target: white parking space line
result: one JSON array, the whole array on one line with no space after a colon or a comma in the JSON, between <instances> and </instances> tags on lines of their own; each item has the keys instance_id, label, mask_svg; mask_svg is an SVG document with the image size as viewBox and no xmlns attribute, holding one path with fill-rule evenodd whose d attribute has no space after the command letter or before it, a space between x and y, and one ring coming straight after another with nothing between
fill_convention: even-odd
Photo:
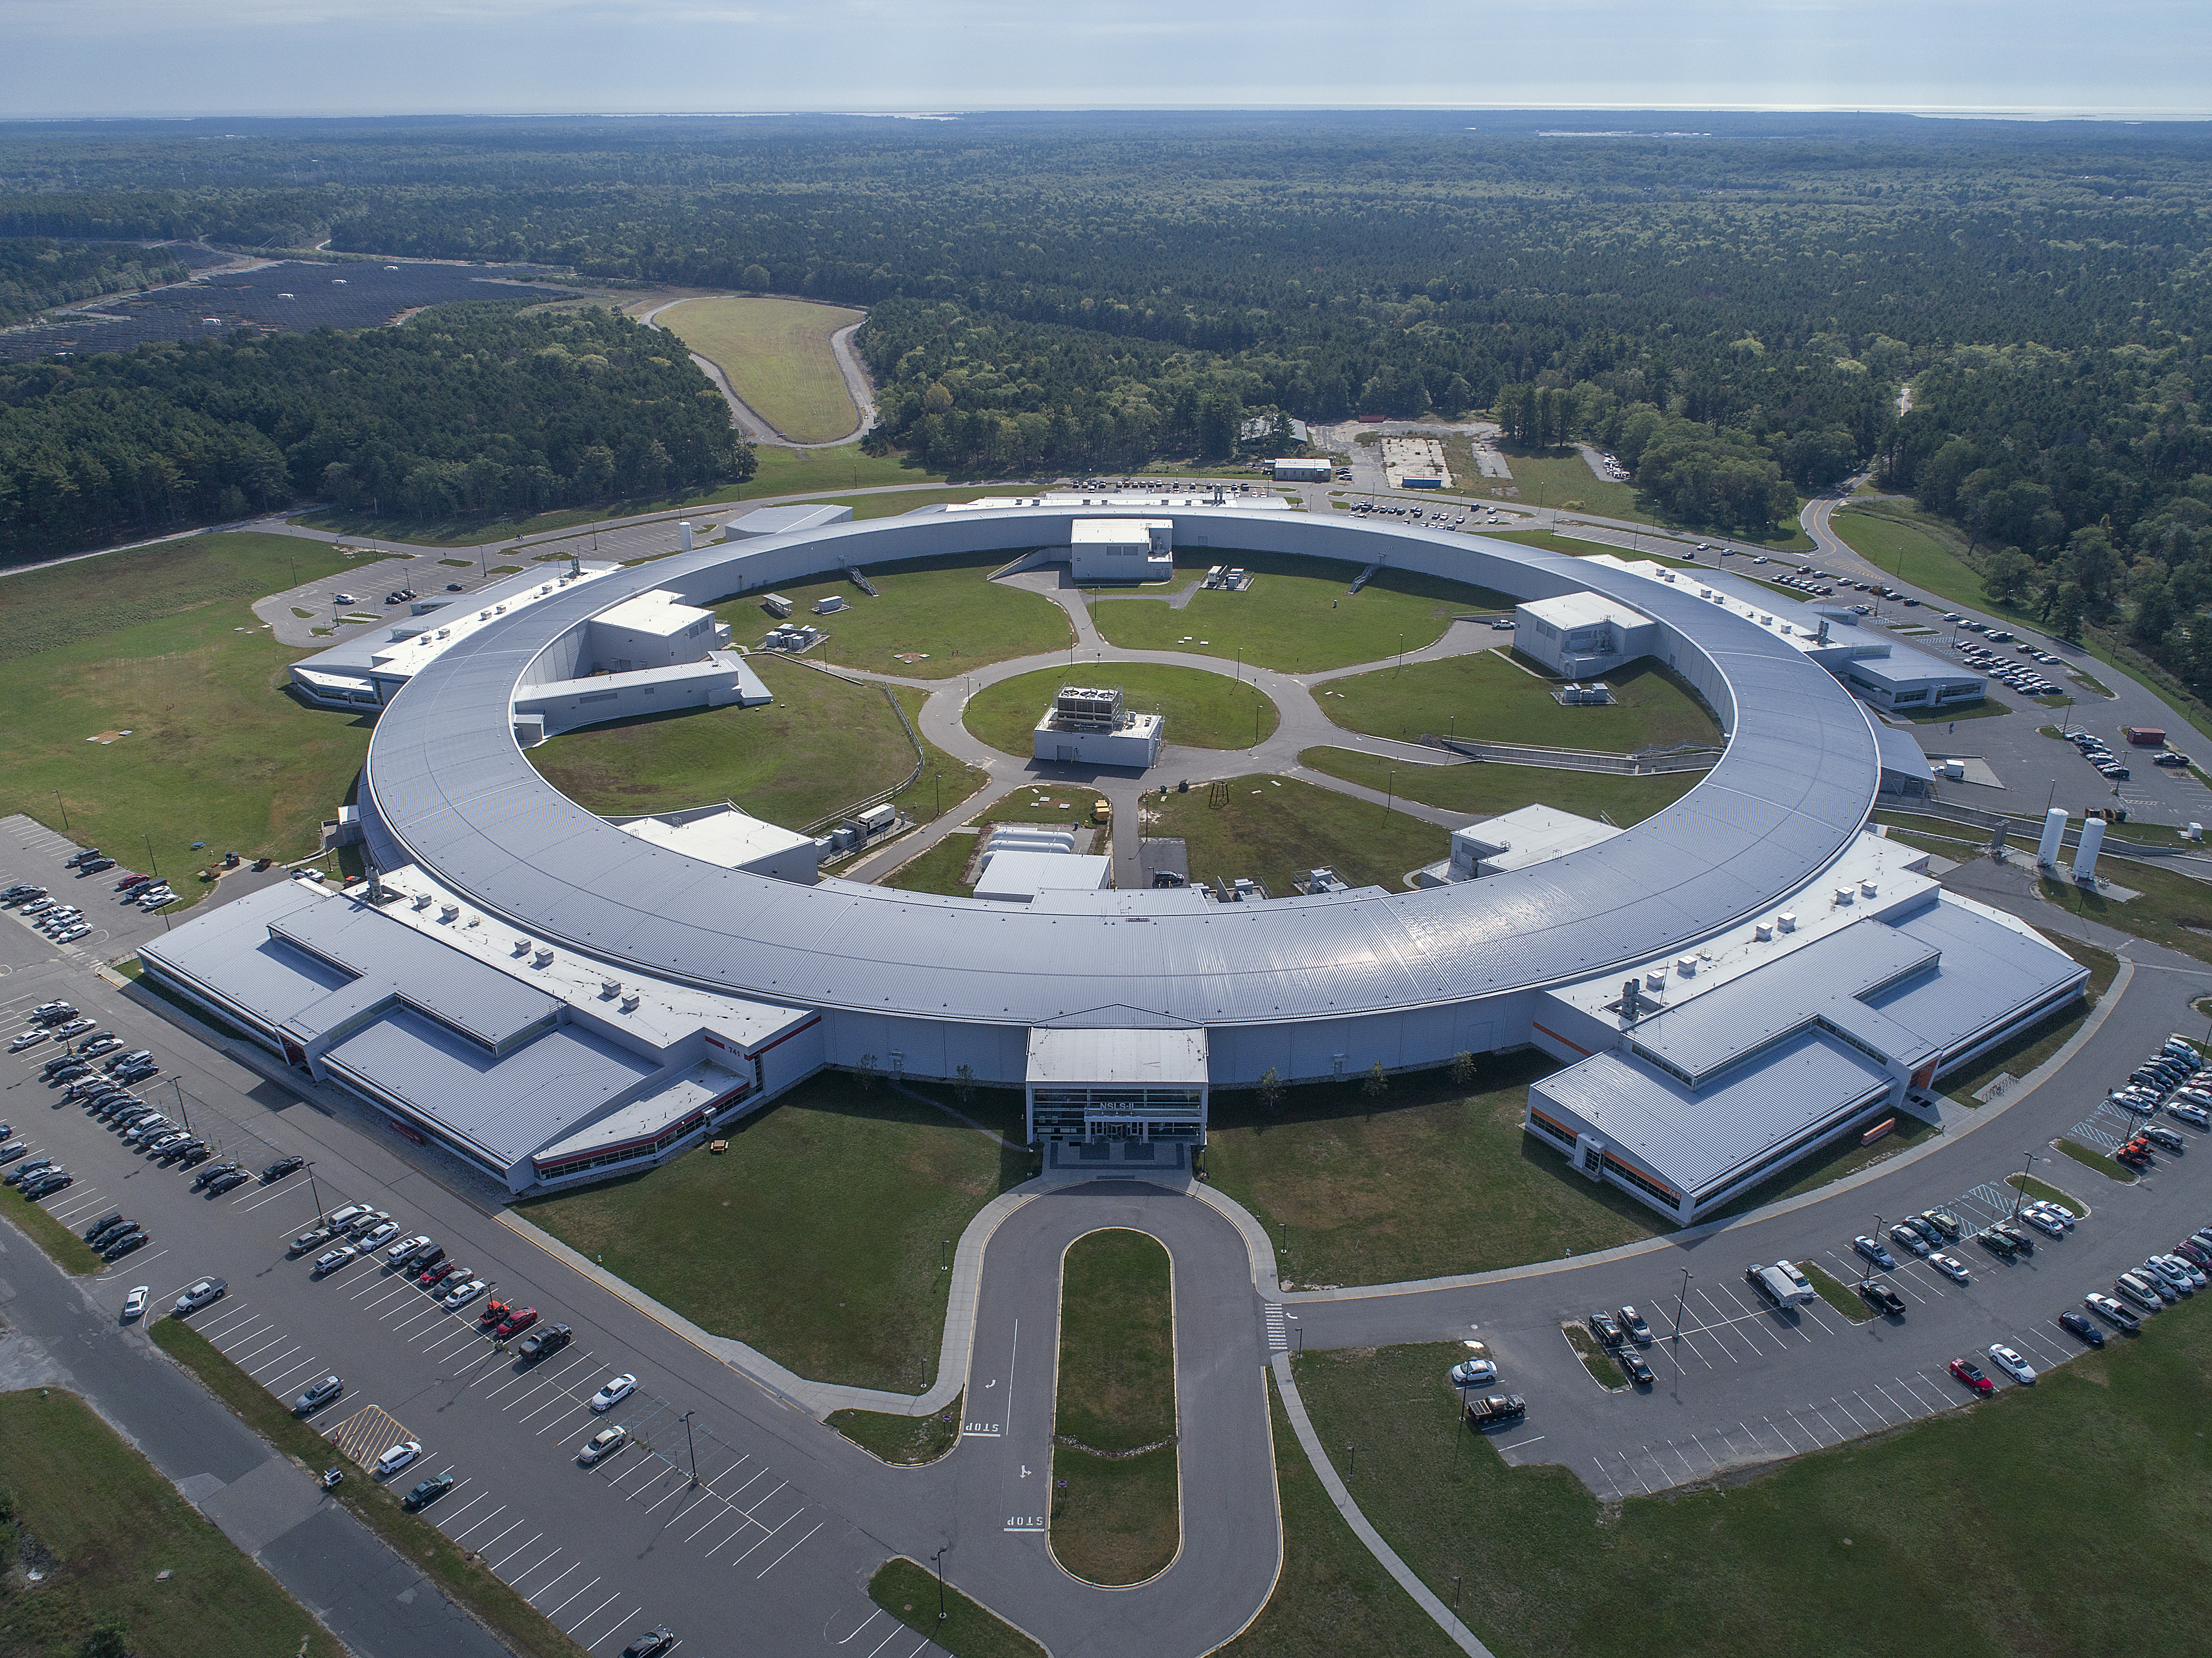
<instances>
[{"instance_id":1,"label":"white parking space line","mask_svg":"<svg viewBox=\"0 0 2212 1658\"><path fill-rule=\"evenodd\" d=\"M488 1540L475 1551L481 1554L495 1546L514 1530L526 1521L520 1517Z\"/></svg>"},{"instance_id":2,"label":"white parking space line","mask_svg":"<svg viewBox=\"0 0 2212 1658\"><path fill-rule=\"evenodd\" d=\"M617 1619L613 1627L587 1643L587 1650L594 1650L599 1646L619 1637L622 1630L629 1625L636 1617L641 1607L634 1606L629 1612Z\"/></svg>"},{"instance_id":3,"label":"white parking space line","mask_svg":"<svg viewBox=\"0 0 2212 1658\"><path fill-rule=\"evenodd\" d=\"M567 1576L580 1568L580 1562L573 1562L528 1597L535 1603L539 1594L549 1595L555 1592Z\"/></svg>"},{"instance_id":4,"label":"white parking space line","mask_svg":"<svg viewBox=\"0 0 2212 1658\"><path fill-rule=\"evenodd\" d=\"M522 1582L549 1564L564 1552L563 1546L557 1546L507 1581L520 1592Z\"/></svg>"},{"instance_id":5,"label":"white parking space line","mask_svg":"<svg viewBox=\"0 0 2212 1658\"><path fill-rule=\"evenodd\" d=\"M258 1379L260 1371L283 1364L301 1351L301 1344L295 1343L275 1358L252 1367L246 1367L248 1374Z\"/></svg>"},{"instance_id":6,"label":"white parking space line","mask_svg":"<svg viewBox=\"0 0 2212 1658\"><path fill-rule=\"evenodd\" d=\"M574 1600L589 1592L601 1579L596 1576L590 1582L574 1591L559 1604L549 1609L545 1615L550 1619L556 1616Z\"/></svg>"},{"instance_id":7,"label":"white parking space line","mask_svg":"<svg viewBox=\"0 0 2212 1658\"><path fill-rule=\"evenodd\" d=\"M502 1504L490 1515L482 1518L463 1531L449 1533L456 1542L459 1541L470 1533L492 1522L506 1511L507 1505Z\"/></svg>"},{"instance_id":8,"label":"white parking space line","mask_svg":"<svg viewBox=\"0 0 2212 1658\"><path fill-rule=\"evenodd\" d=\"M471 1509L482 1502L489 1499L490 1493L487 1491L480 1493L464 1506L440 1517L443 1521L456 1521ZM446 1529L445 1525L440 1524L440 1529ZM434 1519L433 1523L441 1523Z\"/></svg>"},{"instance_id":9,"label":"white parking space line","mask_svg":"<svg viewBox=\"0 0 2212 1658\"><path fill-rule=\"evenodd\" d=\"M814 1528L789 1546L782 1553L776 1556L757 1576L756 1581L763 1579L789 1555L801 1546L823 1528L826 1522L818 1522Z\"/></svg>"},{"instance_id":10,"label":"white parking space line","mask_svg":"<svg viewBox=\"0 0 2212 1658\"><path fill-rule=\"evenodd\" d=\"M491 1563L491 1570L496 1574L506 1563L533 1546L544 1534L541 1531L497 1561Z\"/></svg>"},{"instance_id":11,"label":"white parking space line","mask_svg":"<svg viewBox=\"0 0 2212 1658\"><path fill-rule=\"evenodd\" d=\"M304 1370L320 1368L318 1357L311 1356L308 1359L298 1362L288 1369L265 1379L263 1384L273 1393L278 1391L278 1383L286 1377Z\"/></svg>"},{"instance_id":12,"label":"white parking space line","mask_svg":"<svg viewBox=\"0 0 2212 1658\"><path fill-rule=\"evenodd\" d=\"M597 1617L607 1606L620 1598L617 1592L585 1614L564 1631L573 1637L583 1625Z\"/></svg>"}]
</instances>

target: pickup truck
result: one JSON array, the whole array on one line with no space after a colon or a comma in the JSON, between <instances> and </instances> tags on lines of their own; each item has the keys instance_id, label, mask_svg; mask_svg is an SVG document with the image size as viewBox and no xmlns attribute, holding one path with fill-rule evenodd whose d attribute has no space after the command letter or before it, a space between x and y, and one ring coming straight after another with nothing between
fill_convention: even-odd
<instances>
[{"instance_id":1,"label":"pickup truck","mask_svg":"<svg viewBox=\"0 0 2212 1658\"><path fill-rule=\"evenodd\" d=\"M1470 1400L1464 1408L1467 1422L1480 1430L1516 1422L1526 1418L1527 1402L1521 1395L1492 1395Z\"/></svg>"}]
</instances>

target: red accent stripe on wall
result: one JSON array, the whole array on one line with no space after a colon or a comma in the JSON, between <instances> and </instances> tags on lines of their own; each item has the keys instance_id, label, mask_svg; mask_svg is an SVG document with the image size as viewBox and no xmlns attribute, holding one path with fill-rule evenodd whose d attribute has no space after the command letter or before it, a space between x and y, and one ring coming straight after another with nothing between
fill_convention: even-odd
<instances>
[{"instance_id":1,"label":"red accent stripe on wall","mask_svg":"<svg viewBox=\"0 0 2212 1658\"><path fill-rule=\"evenodd\" d=\"M1588 1049L1539 1023L1531 1023L1534 1030L1586 1057L1591 1056L1592 1050Z\"/></svg>"}]
</instances>

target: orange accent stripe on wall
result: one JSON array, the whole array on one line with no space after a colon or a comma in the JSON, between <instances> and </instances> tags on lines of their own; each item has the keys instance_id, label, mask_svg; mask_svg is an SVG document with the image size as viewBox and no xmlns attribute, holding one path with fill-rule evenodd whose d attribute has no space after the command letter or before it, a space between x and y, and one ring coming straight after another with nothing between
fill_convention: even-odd
<instances>
[{"instance_id":1,"label":"orange accent stripe on wall","mask_svg":"<svg viewBox=\"0 0 2212 1658\"><path fill-rule=\"evenodd\" d=\"M1538 1023L1532 1023L1532 1029L1586 1057L1591 1056L1592 1051Z\"/></svg>"}]
</instances>

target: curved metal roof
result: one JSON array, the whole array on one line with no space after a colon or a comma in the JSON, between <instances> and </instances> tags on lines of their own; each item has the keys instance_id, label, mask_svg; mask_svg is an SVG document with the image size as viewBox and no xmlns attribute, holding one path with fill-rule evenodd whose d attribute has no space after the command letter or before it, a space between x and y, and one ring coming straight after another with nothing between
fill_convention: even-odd
<instances>
[{"instance_id":1,"label":"curved metal roof","mask_svg":"<svg viewBox=\"0 0 2212 1658\"><path fill-rule=\"evenodd\" d=\"M1376 561L1535 598L1586 587L1608 592L1656 618L1679 671L1702 686L1733 734L1720 764L1677 803L1607 842L1528 868L1447 888L1149 912L1139 894L1107 914L1057 913L836 882L810 888L708 865L629 836L557 793L524 756L512 732L511 701L538 657L568 630L634 592L660 586L702 602L838 566L1064 542L1064 520L1092 509L971 512L833 527L664 559L545 599L458 646L403 689L382 714L369 750L363 799L405 854L477 905L538 936L641 971L786 1002L944 1020L1032 1024L1114 1004L1206 1024L1276 1023L1463 1002L1656 960L1770 906L1814 878L1859 832L1879 784L1877 749L1866 714L1835 679L1768 629L1674 587L1544 550L1456 535L1226 509L1172 513L1178 546Z\"/></svg>"}]
</instances>

